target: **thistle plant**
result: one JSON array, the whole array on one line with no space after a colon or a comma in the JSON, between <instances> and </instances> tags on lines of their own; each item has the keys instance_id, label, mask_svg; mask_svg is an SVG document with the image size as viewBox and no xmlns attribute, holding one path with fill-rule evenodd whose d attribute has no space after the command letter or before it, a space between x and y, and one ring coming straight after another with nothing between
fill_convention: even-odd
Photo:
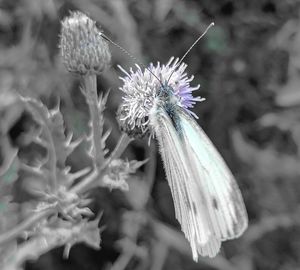
<instances>
[{"instance_id":1,"label":"thistle plant","mask_svg":"<svg viewBox=\"0 0 300 270\"><path fill-rule=\"evenodd\" d=\"M95 22L84 14L77 11L62 21L62 27L60 39L60 49L63 62L67 70L80 75L82 79L81 91L84 96L89 109L89 134L81 138L74 140L72 132L66 132L64 118L58 101L56 107L49 109L40 101L33 98L10 94L15 102L21 103L24 109L34 120L36 127L32 129L26 140L35 144L46 150L46 156L33 161L22 159L17 148L9 149L6 165L1 167L0 174L0 268L4 270L11 269L20 269L25 261L29 259L35 259L46 252L58 246L64 246L64 256L67 257L72 246L77 243L82 242L94 248L99 248L101 240L101 231L99 224L101 214L93 213L89 207L91 200L88 196L90 190L99 187L111 190L115 189L128 190L126 180L130 175L135 173L145 162L121 160L121 155L131 141L127 135L123 134L114 149L110 151L106 146L106 141L110 134L109 130L104 131L104 120L103 113L109 94L97 94L97 76L109 68L111 56L107 42L101 36L101 32L96 26ZM67 159L78 146L83 143L89 146L85 153L92 161L90 166L76 172L66 164ZM25 181L30 199L27 203L26 212L18 221L14 213L21 204L16 202L12 190L14 184L20 181Z\"/></svg>"}]
</instances>

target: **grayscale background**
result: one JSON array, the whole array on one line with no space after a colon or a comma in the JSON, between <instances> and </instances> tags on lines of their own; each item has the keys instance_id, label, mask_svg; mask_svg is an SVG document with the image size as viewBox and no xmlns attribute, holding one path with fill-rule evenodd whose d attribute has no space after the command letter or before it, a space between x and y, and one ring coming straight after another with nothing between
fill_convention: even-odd
<instances>
[{"instance_id":1,"label":"grayscale background","mask_svg":"<svg viewBox=\"0 0 300 270\"><path fill-rule=\"evenodd\" d=\"M216 22L214 26L184 60L188 64L187 73L194 76L193 85L202 84L199 93L207 99L193 108L199 117L198 122L214 143L235 175L245 201L250 221L249 227L243 237L222 244L221 255L214 259L200 258L198 263L193 262L188 244L184 240L174 214L173 202L156 145L152 142L149 148L147 139L134 141L123 155L124 158L141 160L150 156L153 161L130 180L130 191L126 192L95 189L91 195L94 199L90 207L95 213L104 212L99 226L106 226L101 235L101 248L98 252L82 244L72 247L68 261L62 258L62 248L55 249L42 256L37 260L26 263L25 270L94 270L98 269L131 270L213 270L291 270L300 268L300 59L300 2L296 0L197 0L0 0L0 165L5 162L6 151L10 146L19 148L19 154L28 158L43 157L45 151L23 141L24 135L35 123L18 102L8 103L12 90L24 95L40 99L50 108L60 96L67 127L78 137L87 132L88 110L80 90L80 77L67 73L61 61L58 45L61 21L71 11L80 10L96 21L105 34L128 50L145 65L159 62L166 63L171 56L180 57L211 22ZM115 117L121 98L118 64L127 69L135 64L133 60L110 44L112 55L111 68L98 78L98 92L110 91L106 112L106 129L113 129L107 145L111 150L121 135ZM20 179L15 184L14 194L24 208L29 198L23 190L26 183ZM74 153L68 161L78 170L91 162L82 157L82 149ZM149 199L145 197L148 177L155 178ZM142 223L141 219L145 214L157 222L156 226ZM135 249L125 241L135 234Z\"/></svg>"}]
</instances>

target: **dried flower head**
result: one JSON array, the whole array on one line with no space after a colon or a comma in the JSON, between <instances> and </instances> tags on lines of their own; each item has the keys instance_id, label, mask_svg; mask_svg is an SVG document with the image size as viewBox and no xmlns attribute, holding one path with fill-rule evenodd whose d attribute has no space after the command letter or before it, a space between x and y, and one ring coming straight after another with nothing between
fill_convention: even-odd
<instances>
[{"instance_id":1,"label":"dried flower head","mask_svg":"<svg viewBox=\"0 0 300 270\"><path fill-rule=\"evenodd\" d=\"M108 187L111 189L115 189L117 188L127 192L128 189L128 185L126 181L127 177L128 179L129 172L127 169L126 162L120 159L117 159L112 161L109 165L107 174L104 175L103 179L103 183Z\"/></svg>"},{"instance_id":2,"label":"dried flower head","mask_svg":"<svg viewBox=\"0 0 300 270\"><path fill-rule=\"evenodd\" d=\"M121 66L120 68L126 76L120 78L124 83L120 90L125 93L123 100L118 111L118 119L121 129L130 136L137 137L142 137L149 134L149 114L154 105L155 99L159 94L162 87L169 87L178 101L178 105L183 108L197 119L197 115L190 110L198 100L203 102L204 98L199 97L193 97L192 92L199 89L200 85L191 88L190 83L194 77L188 77L185 71L187 64L181 63L178 67L179 59L172 57L166 65L162 65L158 62L156 66L152 64L146 69L142 70L140 66L136 64L137 70L135 71L131 68L129 72L125 71Z\"/></svg>"},{"instance_id":3,"label":"dried flower head","mask_svg":"<svg viewBox=\"0 0 300 270\"><path fill-rule=\"evenodd\" d=\"M101 31L97 28L96 23L84 14L80 12L75 12L62 21L62 26L60 40L60 45L63 61L68 71L78 73L83 75L89 73L94 73L98 74L107 68L111 60L111 56L107 42L101 35Z\"/></svg>"},{"instance_id":4,"label":"dried flower head","mask_svg":"<svg viewBox=\"0 0 300 270\"><path fill-rule=\"evenodd\" d=\"M130 175L135 173L140 166L144 165L147 161L148 160L140 161L133 160L131 161L127 161L120 159L115 159L113 160L112 160L108 167L107 172L104 176L103 178L103 182L105 186L112 190L113 189L119 189L125 191L129 189L128 185L126 181L129 177Z\"/></svg>"}]
</instances>

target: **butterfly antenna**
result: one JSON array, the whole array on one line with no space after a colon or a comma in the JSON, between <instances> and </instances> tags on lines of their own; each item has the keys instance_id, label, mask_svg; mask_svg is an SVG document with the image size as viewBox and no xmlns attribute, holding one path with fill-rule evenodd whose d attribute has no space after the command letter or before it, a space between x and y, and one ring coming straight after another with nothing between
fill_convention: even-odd
<instances>
[{"instance_id":1,"label":"butterfly antenna","mask_svg":"<svg viewBox=\"0 0 300 270\"><path fill-rule=\"evenodd\" d=\"M175 66L179 67L181 63L182 63L185 58L196 44L197 44L208 31L213 25L214 27L214 22L212 22L205 30L195 41L185 53L181 58L177 65ZM169 82L169 80L170 80L172 76L175 71L175 68L170 75L167 82Z\"/></svg>"},{"instance_id":2,"label":"butterfly antenna","mask_svg":"<svg viewBox=\"0 0 300 270\"><path fill-rule=\"evenodd\" d=\"M151 74L158 80L161 85L162 86L163 86L162 81L147 67L140 61L130 53L124 48L118 44L102 33L101 32L101 37L103 38L115 46L128 56L137 63L145 69L149 71L150 73Z\"/></svg>"}]
</instances>

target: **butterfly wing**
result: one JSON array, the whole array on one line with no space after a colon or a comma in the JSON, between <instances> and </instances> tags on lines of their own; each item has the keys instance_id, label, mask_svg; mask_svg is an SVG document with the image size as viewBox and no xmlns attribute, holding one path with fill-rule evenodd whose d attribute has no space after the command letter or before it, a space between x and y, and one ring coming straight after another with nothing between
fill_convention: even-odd
<instances>
[{"instance_id":1,"label":"butterfly wing","mask_svg":"<svg viewBox=\"0 0 300 270\"><path fill-rule=\"evenodd\" d=\"M204 256L208 256L212 257L216 255L220 248L221 241L214 234L211 227L209 214L207 210L205 191L199 184L199 180L195 178L192 172L184 145L169 116L163 108L154 109L154 113L150 115L150 122L154 130L159 143L159 148L163 161L167 178L174 201L176 217L181 225L182 230L190 243L194 260L198 260L198 253Z\"/></svg>"},{"instance_id":2,"label":"butterfly wing","mask_svg":"<svg viewBox=\"0 0 300 270\"><path fill-rule=\"evenodd\" d=\"M233 175L221 156L207 136L194 119L179 107L178 112L181 125L182 139L186 149L188 160L192 168L193 180L199 182L199 186L203 189L210 222L214 233L217 239L224 240L236 238L244 232L248 224L248 218L244 203L239 189Z\"/></svg>"}]
</instances>

